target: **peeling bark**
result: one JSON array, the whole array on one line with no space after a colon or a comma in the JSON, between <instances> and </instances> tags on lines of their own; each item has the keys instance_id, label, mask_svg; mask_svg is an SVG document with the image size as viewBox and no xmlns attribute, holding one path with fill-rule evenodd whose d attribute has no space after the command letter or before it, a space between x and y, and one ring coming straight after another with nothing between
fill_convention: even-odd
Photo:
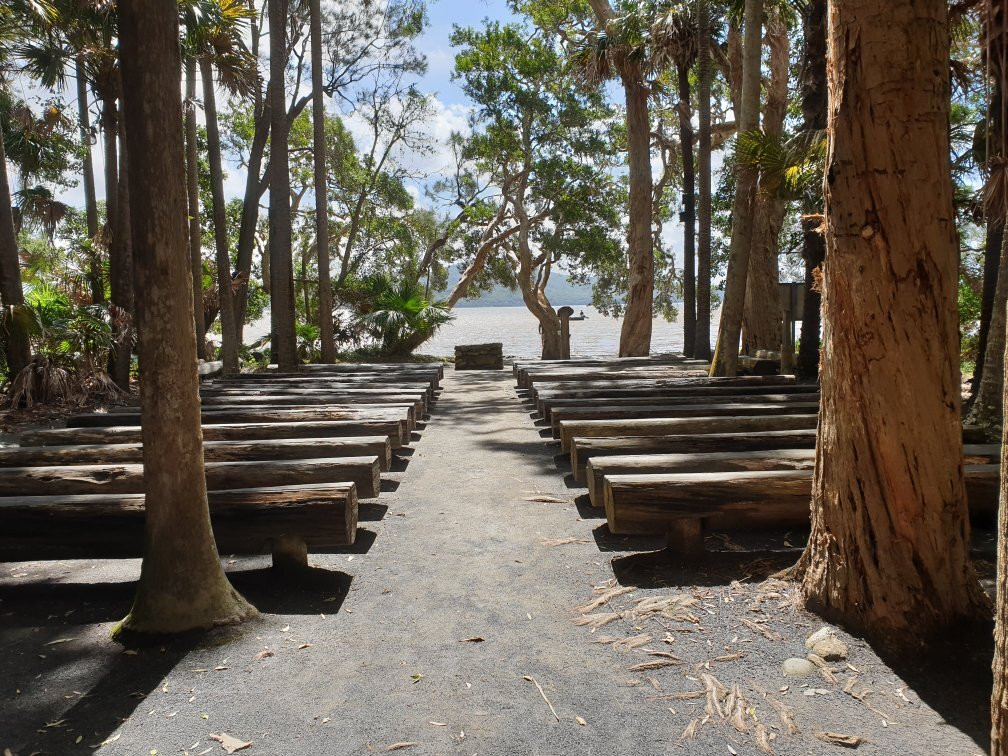
<instances>
[{"instance_id":1,"label":"peeling bark","mask_svg":"<svg viewBox=\"0 0 1008 756\"><path fill-rule=\"evenodd\" d=\"M884 644L902 647L990 611L969 559L969 526L964 488L957 319L958 250L949 163L949 33L945 0L833 0L828 8L829 140L825 189L827 254L824 269L825 342L810 539L796 570L807 604Z\"/></svg>"}]
</instances>

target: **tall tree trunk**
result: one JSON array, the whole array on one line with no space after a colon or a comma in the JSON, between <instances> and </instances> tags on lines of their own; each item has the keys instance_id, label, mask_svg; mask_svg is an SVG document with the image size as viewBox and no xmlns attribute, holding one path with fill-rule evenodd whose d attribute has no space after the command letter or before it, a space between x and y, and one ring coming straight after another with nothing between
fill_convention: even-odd
<instances>
[{"instance_id":1,"label":"tall tree trunk","mask_svg":"<svg viewBox=\"0 0 1008 756\"><path fill-rule=\"evenodd\" d=\"M133 343L135 333L133 320L134 302L134 292L130 206L129 208L130 183L128 179L128 161L129 153L125 141L120 140L118 165L119 175L116 184L118 197L114 228L110 245L110 283L111 305L115 308L116 338L110 354L110 374L117 386L124 390L129 390ZM117 132L122 127L117 125Z\"/></svg>"},{"instance_id":2,"label":"tall tree trunk","mask_svg":"<svg viewBox=\"0 0 1008 756\"><path fill-rule=\"evenodd\" d=\"M711 281L711 217L712 213L711 174L711 49L710 8L708 0L698 0L698 52L697 75L698 117L698 231L697 244L696 323L693 356L702 359L711 359L710 341L711 319L710 297Z\"/></svg>"},{"instance_id":3,"label":"tall tree trunk","mask_svg":"<svg viewBox=\"0 0 1008 756\"><path fill-rule=\"evenodd\" d=\"M781 346L782 322L779 292L779 268L780 234L787 208L785 201L764 191L759 191L754 209L753 236L744 307L742 333L742 352L752 354L759 349L779 350ZM770 50L768 66L770 74L763 114L762 133L776 140L782 140L788 99L788 85L790 62L790 46L787 26L778 9L768 15L766 38Z\"/></svg>"},{"instance_id":4,"label":"tall tree trunk","mask_svg":"<svg viewBox=\"0 0 1008 756\"><path fill-rule=\"evenodd\" d=\"M803 221L802 256L804 261L803 314L800 335L800 344L795 366L796 376L803 380L814 380L818 377L821 327L821 297L815 282L816 271L823 262L825 254L825 243L817 216L823 211L819 202L803 206L804 213L809 216ZM801 105L803 120L802 131L825 131L827 122L826 23L826 0L807 0L801 7L803 30L803 43L800 79Z\"/></svg>"},{"instance_id":5,"label":"tall tree trunk","mask_svg":"<svg viewBox=\"0 0 1008 756\"><path fill-rule=\"evenodd\" d=\"M998 436L1003 425L1004 354L1006 339L1006 306L1008 306L1008 234L1002 233L1002 244L999 255L1000 261L991 316L989 320L983 372L972 405L967 421L985 428L992 438Z\"/></svg>"},{"instance_id":6,"label":"tall tree trunk","mask_svg":"<svg viewBox=\"0 0 1008 756\"><path fill-rule=\"evenodd\" d=\"M684 246L683 288L684 356L693 357L695 352L697 317L696 298L696 261L695 236L696 230L695 183L693 131L691 120L692 113L691 92L688 67L679 65L677 69L679 104L678 110L683 171L683 186L682 191L683 205Z\"/></svg>"},{"instance_id":7,"label":"tall tree trunk","mask_svg":"<svg viewBox=\"0 0 1008 756\"><path fill-rule=\"evenodd\" d=\"M629 267L627 299L621 331L619 353L622 357L649 355L653 314L654 262L651 231L652 213L652 176L650 146L650 122L648 108L648 90L639 66L630 66L628 71L621 73L626 101L629 195L629 220L628 243Z\"/></svg>"},{"instance_id":8,"label":"tall tree trunk","mask_svg":"<svg viewBox=\"0 0 1008 756\"><path fill-rule=\"evenodd\" d=\"M10 185L8 175L3 131L0 127L0 304L5 309L4 318L8 327L4 346L7 360L8 378L12 379L26 367L31 357L28 336L25 330L16 326L13 309L24 305L24 299L20 269L19 247L13 218Z\"/></svg>"},{"instance_id":9,"label":"tall tree trunk","mask_svg":"<svg viewBox=\"0 0 1008 756\"><path fill-rule=\"evenodd\" d=\"M101 267L98 239L99 230L95 178L92 158L90 116L87 80L82 60L78 57L75 63L75 69L78 104L79 129L84 153L82 161L82 170L84 189L85 211L88 239L90 243L88 265L89 263L88 278L92 301L96 304L104 303L105 297L104 282Z\"/></svg>"},{"instance_id":10,"label":"tall tree trunk","mask_svg":"<svg viewBox=\"0 0 1008 756\"><path fill-rule=\"evenodd\" d=\"M800 344L795 366L796 377L801 380L812 381L818 379L819 369L821 329L821 296L816 283L816 272L824 262L826 247L825 240L817 218L802 220L802 255L804 263L803 314L800 330Z\"/></svg>"},{"instance_id":11,"label":"tall tree trunk","mask_svg":"<svg viewBox=\"0 0 1008 756\"><path fill-rule=\"evenodd\" d=\"M310 23L312 70L312 107L314 138L314 183L316 222L316 239L319 294L319 310L318 317L321 345L321 358L323 363L334 363L336 357L333 322L333 302L330 272L328 197L326 158L325 113L322 85L323 72L322 63L321 19L320 0L311 0L310 13Z\"/></svg>"},{"instance_id":12,"label":"tall tree trunk","mask_svg":"<svg viewBox=\"0 0 1008 756\"><path fill-rule=\"evenodd\" d=\"M992 317L1000 265L1000 250L1003 244L1004 220L998 217L988 217L986 226L981 308L975 367L971 381L971 405L978 391L984 370L986 348L989 335L990 322Z\"/></svg>"},{"instance_id":13,"label":"tall tree trunk","mask_svg":"<svg viewBox=\"0 0 1008 756\"><path fill-rule=\"evenodd\" d=\"M106 235L108 239L110 297L109 304L115 324L121 322L123 318L120 301L122 293L122 271L125 252L120 217L120 172L118 142L119 125L118 98L116 93L104 87L98 94L102 105L101 113L106 199ZM114 345L109 356L109 373L121 388L128 389L128 360L123 359L123 350ZM114 335L118 338L126 338L117 324L114 328ZM122 369L125 364L127 373L123 381Z\"/></svg>"},{"instance_id":14,"label":"tall tree trunk","mask_svg":"<svg viewBox=\"0 0 1008 756\"><path fill-rule=\"evenodd\" d=\"M736 191L732 213L732 228L727 271L717 344L710 372L711 376L732 376L736 374L738 353L753 232L753 215L757 184L757 170L755 166L738 164L736 168ZM739 134L754 131L759 128L761 49L762 0L746 0L744 22L744 56Z\"/></svg>"},{"instance_id":15,"label":"tall tree trunk","mask_svg":"<svg viewBox=\"0 0 1008 756\"><path fill-rule=\"evenodd\" d=\"M182 122L179 82L181 74L177 8L174 0L135 0L119 8L127 144L134 159L130 161L132 222L137 256L137 287L144 295L138 299L139 351L144 374L141 382L146 522L144 557L133 609L116 630L149 633L179 632L236 622L255 616L257 612L232 588L222 570L210 524L203 460L187 233L184 219L187 210L182 129L164 127Z\"/></svg>"},{"instance_id":16,"label":"tall tree trunk","mask_svg":"<svg viewBox=\"0 0 1008 756\"><path fill-rule=\"evenodd\" d=\"M185 61L186 81L185 124L188 224L189 244L194 312L194 320L197 354L200 359L206 359L206 333L203 308L202 234L200 213L198 148L197 137L196 100L197 76L195 59L190 55Z\"/></svg>"},{"instance_id":17,"label":"tall tree trunk","mask_svg":"<svg viewBox=\"0 0 1008 756\"><path fill-rule=\"evenodd\" d=\"M268 0L270 37L270 87L273 100L271 109L269 238L271 265L271 355L281 371L294 371L297 367L291 221L290 204L290 185L288 144L289 126L285 104L285 81L287 61L286 26L288 3L284 0Z\"/></svg>"},{"instance_id":18,"label":"tall tree trunk","mask_svg":"<svg viewBox=\"0 0 1008 756\"><path fill-rule=\"evenodd\" d=\"M223 180L223 170L219 127L215 95L212 62L205 56L199 60L202 79L212 198L219 306L221 329L221 354L224 374L238 373L238 346L236 339L235 315L234 311L232 281Z\"/></svg>"},{"instance_id":19,"label":"tall tree trunk","mask_svg":"<svg viewBox=\"0 0 1008 756\"><path fill-rule=\"evenodd\" d=\"M957 317L958 249L949 162L949 34L946 0L831 0L828 45L829 92L844 95L830 100L825 194L827 251L824 272L825 347L810 539L797 568L806 601L820 611L888 645L909 647L929 635L990 611L969 559L969 521L964 492ZM914 97L893 97L893 92L914 92Z\"/></svg>"}]
</instances>

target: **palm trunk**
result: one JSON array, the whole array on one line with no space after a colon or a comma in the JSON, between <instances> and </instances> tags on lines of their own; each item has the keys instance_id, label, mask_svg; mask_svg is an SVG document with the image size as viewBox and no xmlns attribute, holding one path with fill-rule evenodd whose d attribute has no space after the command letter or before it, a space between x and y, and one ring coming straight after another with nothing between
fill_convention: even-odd
<instances>
[{"instance_id":1,"label":"palm trunk","mask_svg":"<svg viewBox=\"0 0 1008 756\"><path fill-rule=\"evenodd\" d=\"M318 317L321 345L321 358L323 363L334 363L336 358L333 322L333 307L332 288L330 276L328 194L326 159L325 115L322 85L322 56L320 0L311 0L310 12L313 102L312 106L314 137L314 181L316 224L316 241L318 264L319 310Z\"/></svg>"},{"instance_id":2,"label":"palm trunk","mask_svg":"<svg viewBox=\"0 0 1008 756\"><path fill-rule=\"evenodd\" d=\"M181 70L176 4L152 0L135 0L119 8L127 144L134 159L130 163L133 223L137 255L137 288L144 293L138 302L139 350L144 374L141 382L146 522L144 558L133 608L115 632L174 633L241 621L257 613L231 586L223 573L210 524L203 461L187 231L180 219L187 213L182 130L164 126L183 122L179 85Z\"/></svg>"},{"instance_id":3,"label":"palm trunk","mask_svg":"<svg viewBox=\"0 0 1008 756\"><path fill-rule=\"evenodd\" d=\"M698 44L697 83L699 131L698 138L698 188L699 192L696 303L697 312L693 356L702 359L711 359L710 339L711 321L710 299L711 277L711 217L712 213L711 174L711 109L710 8L707 0L698 0Z\"/></svg>"},{"instance_id":4,"label":"palm trunk","mask_svg":"<svg viewBox=\"0 0 1008 756\"><path fill-rule=\"evenodd\" d=\"M14 316L13 309L24 305L24 299L21 279L18 241L13 218L10 187L7 169L6 156L2 129L0 129L0 304L4 309L8 327L5 348L9 380L26 367L30 360L30 346L26 331L13 324Z\"/></svg>"},{"instance_id":5,"label":"palm trunk","mask_svg":"<svg viewBox=\"0 0 1008 756\"><path fill-rule=\"evenodd\" d=\"M696 299L696 277L695 266L696 262L695 235L696 216L695 199L695 174L694 167L691 93L688 66L678 66L679 122L683 172L683 190L684 261L683 276L684 339L683 354L693 358L695 351L697 318Z\"/></svg>"},{"instance_id":6,"label":"palm trunk","mask_svg":"<svg viewBox=\"0 0 1008 756\"><path fill-rule=\"evenodd\" d=\"M821 296L815 281L816 271L823 264L825 253L825 240L819 228L820 224L815 217L823 211L819 202L803 206L804 213L810 217L803 221L802 255L804 262L803 309L799 348L795 368L796 376L803 380L816 380L819 373L821 327ZM826 0L810 0L801 6L803 29L803 43L800 82L803 123L802 128L805 132L826 130L827 122L826 21Z\"/></svg>"},{"instance_id":7,"label":"palm trunk","mask_svg":"<svg viewBox=\"0 0 1008 756\"><path fill-rule=\"evenodd\" d=\"M269 211L271 274L271 354L281 371L295 371L297 367L291 221L288 141L289 127L285 105L285 82L287 58L286 32L287 0L268 0L270 35L270 83L272 95L270 161L270 202Z\"/></svg>"},{"instance_id":8,"label":"palm trunk","mask_svg":"<svg viewBox=\"0 0 1008 756\"><path fill-rule=\"evenodd\" d=\"M84 151L82 162L82 172L84 188L85 210L88 238L90 243L88 276L92 302L96 304L104 303L105 293L97 238L99 233L95 178L92 158L90 116L88 104L88 92L86 76L81 59L77 57L75 68L78 103L78 115L81 140Z\"/></svg>"},{"instance_id":9,"label":"palm trunk","mask_svg":"<svg viewBox=\"0 0 1008 756\"><path fill-rule=\"evenodd\" d=\"M621 331L619 353L623 357L649 355L653 313L654 265L651 230L652 212L652 177L650 147L650 124L648 108L649 91L643 81L643 74L639 66L633 66L622 74L626 105L629 193L629 221L628 242L629 266L627 299Z\"/></svg>"},{"instance_id":10,"label":"palm trunk","mask_svg":"<svg viewBox=\"0 0 1008 756\"><path fill-rule=\"evenodd\" d=\"M727 271L717 344L710 372L711 376L734 376L736 372L753 233L754 206L757 186L757 170L755 166L739 164L736 168L736 190L732 213L732 228ZM759 129L762 0L746 0L744 26L744 57L739 134Z\"/></svg>"},{"instance_id":11,"label":"palm trunk","mask_svg":"<svg viewBox=\"0 0 1008 756\"><path fill-rule=\"evenodd\" d=\"M206 56L199 61L202 78L212 197L218 292L222 344L221 351L224 374L238 373L238 346L236 338L232 282L223 180L223 171L220 138L215 96L212 64Z\"/></svg>"},{"instance_id":12,"label":"palm trunk","mask_svg":"<svg viewBox=\"0 0 1008 756\"><path fill-rule=\"evenodd\" d=\"M777 350L781 349L782 321L779 294L779 268L780 234L787 208L783 200L761 190L754 207L753 237L742 327L742 352L752 354L760 349ZM790 47L787 27L778 10L770 14L767 25L767 39L770 47L769 60L770 77L763 114L763 134L778 140L782 138L787 107L790 58Z\"/></svg>"},{"instance_id":13,"label":"palm trunk","mask_svg":"<svg viewBox=\"0 0 1008 756\"><path fill-rule=\"evenodd\" d=\"M111 304L115 307L116 323L116 339L110 355L110 374L117 386L124 390L129 389L134 331L133 317L134 303L134 289L132 255L131 220L129 203L130 185L128 178L128 151L125 141L119 141L117 193L117 208L110 247L110 284Z\"/></svg>"},{"instance_id":14,"label":"palm trunk","mask_svg":"<svg viewBox=\"0 0 1008 756\"><path fill-rule=\"evenodd\" d=\"M987 614L990 609L970 562L970 532L963 476L957 295L959 255L949 162L949 35L946 0L831 0L827 66L830 92L845 93L830 104L825 194L827 251L824 272L825 343L810 538L797 570L805 599L814 609L887 645L914 649L922 639ZM891 97L892 92L914 92L914 97Z\"/></svg>"},{"instance_id":15,"label":"palm trunk","mask_svg":"<svg viewBox=\"0 0 1008 756\"><path fill-rule=\"evenodd\" d=\"M189 57L185 61L186 79L185 130L186 150L187 202L189 219L188 228L192 286L194 309L194 320L197 354L200 359L206 359L206 332L203 307L202 233L200 213L198 161L197 126L195 106L197 82L196 63L195 58Z\"/></svg>"}]
</instances>

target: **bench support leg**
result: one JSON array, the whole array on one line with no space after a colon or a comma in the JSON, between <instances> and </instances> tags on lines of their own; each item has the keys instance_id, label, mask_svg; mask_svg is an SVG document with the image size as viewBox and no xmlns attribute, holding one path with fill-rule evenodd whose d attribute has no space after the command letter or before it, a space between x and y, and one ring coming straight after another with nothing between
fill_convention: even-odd
<instances>
[{"instance_id":1,"label":"bench support leg","mask_svg":"<svg viewBox=\"0 0 1008 756\"><path fill-rule=\"evenodd\" d=\"M699 561L705 555L704 534L703 520L698 518L682 518L670 523L666 531L667 546L670 556L681 562L688 563Z\"/></svg>"},{"instance_id":2,"label":"bench support leg","mask_svg":"<svg viewBox=\"0 0 1008 756\"><path fill-rule=\"evenodd\" d=\"M283 535L274 539L272 543L272 557L273 567L279 569L306 568L308 564L307 553L307 546L304 540L291 535Z\"/></svg>"}]
</instances>

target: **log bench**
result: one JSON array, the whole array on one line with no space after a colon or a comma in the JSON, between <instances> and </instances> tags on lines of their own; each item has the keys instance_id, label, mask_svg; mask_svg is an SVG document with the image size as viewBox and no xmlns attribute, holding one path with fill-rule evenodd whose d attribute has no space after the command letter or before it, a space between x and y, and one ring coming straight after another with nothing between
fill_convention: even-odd
<instances>
[{"instance_id":1,"label":"log bench","mask_svg":"<svg viewBox=\"0 0 1008 756\"><path fill-rule=\"evenodd\" d=\"M604 477L618 475L669 474L731 472L739 473L772 470L809 470L815 466L815 450L811 447L802 449L782 449L751 451L699 453L621 455L595 457L587 461L586 479L590 500L593 506L604 507ZM964 460L966 465L982 465L995 463L1000 459L1000 444L966 445L964 449Z\"/></svg>"},{"instance_id":2,"label":"log bench","mask_svg":"<svg viewBox=\"0 0 1008 756\"><path fill-rule=\"evenodd\" d=\"M666 533L670 555L683 561L692 561L704 555L704 529L769 528L805 527L809 525L813 470L797 471L731 472L605 476L604 481L604 502L609 530L615 534L643 534ZM971 519L988 521L996 514L1000 490L999 464L966 466L966 486Z\"/></svg>"},{"instance_id":3,"label":"log bench","mask_svg":"<svg viewBox=\"0 0 1008 756\"><path fill-rule=\"evenodd\" d=\"M755 432L779 430L798 430L815 428L817 424L817 414L768 414L770 415L700 417L582 420L560 421L560 438L562 451L570 452L573 437L633 436L652 436L740 432Z\"/></svg>"},{"instance_id":4,"label":"log bench","mask_svg":"<svg viewBox=\"0 0 1008 756\"><path fill-rule=\"evenodd\" d=\"M328 376L321 374L290 374L251 373L247 374L236 374L220 378L216 383L240 385L254 383L263 385L274 384L281 386L323 387L337 385L369 387L403 384L404 378L400 375L393 375L381 373L358 373L342 376ZM426 376L411 376L406 382L422 383L433 391L440 389L440 378L434 374Z\"/></svg>"},{"instance_id":5,"label":"log bench","mask_svg":"<svg viewBox=\"0 0 1008 756\"><path fill-rule=\"evenodd\" d=\"M257 441L205 441L203 445L205 462L276 460L292 460L334 457L377 457L382 472L390 470L392 455L391 443L389 437L366 436L355 438L330 438L276 439ZM0 468L13 467L40 467L58 465L74 465L142 463L142 443L111 443L107 444L86 444L58 446L28 446L0 448Z\"/></svg>"},{"instance_id":6,"label":"log bench","mask_svg":"<svg viewBox=\"0 0 1008 756\"><path fill-rule=\"evenodd\" d=\"M553 409L587 409L599 406L612 407L635 406L681 406L707 404L725 405L768 402L785 403L819 402L820 396L818 392L765 393L761 391L756 393L712 394L703 392L681 395L666 395L630 394L622 396L558 397L539 395L536 404L537 411L545 420L550 420Z\"/></svg>"},{"instance_id":7,"label":"log bench","mask_svg":"<svg viewBox=\"0 0 1008 756\"><path fill-rule=\"evenodd\" d=\"M581 381L536 381L527 387L532 398L536 399L541 391L558 395L575 396L575 392L612 391L670 389L693 391L711 389L739 388L760 389L772 388L777 389L783 386L804 386L805 390L818 389L810 384L797 384L793 376L782 376L760 377L743 376L716 378L702 377L654 378L610 380L604 379Z\"/></svg>"},{"instance_id":8,"label":"log bench","mask_svg":"<svg viewBox=\"0 0 1008 756\"><path fill-rule=\"evenodd\" d=\"M692 405L657 403L641 405L610 406L603 404L577 408L571 407L557 408L552 411L550 421L554 439L560 437L561 424L565 422L601 420L611 419L615 420L690 418L710 418L724 416L741 417L774 415L782 413L789 415L818 415L819 401L786 403L753 401L745 403L725 403Z\"/></svg>"},{"instance_id":9,"label":"log bench","mask_svg":"<svg viewBox=\"0 0 1008 756\"><path fill-rule=\"evenodd\" d=\"M201 410L202 421L206 424L249 423L273 423L319 421L354 421L375 420L398 421L403 424L403 433L415 428L416 417L412 405L385 405L372 407L319 405L305 408L205 408ZM141 425L139 407L131 411L74 415L66 419L66 427L104 427L122 425Z\"/></svg>"},{"instance_id":10,"label":"log bench","mask_svg":"<svg viewBox=\"0 0 1008 756\"><path fill-rule=\"evenodd\" d=\"M266 396L289 397L332 398L337 403L349 402L382 403L390 396L404 396L406 403L420 399L429 405L436 397L427 385L393 385L370 388L334 386L328 387L306 387L284 386L274 384L258 385L254 384L226 385L211 384L201 389L200 396L225 397Z\"/></svg>"},{"instance_id":11,"label":"log bench","mask_svg":"<svg viewBox=\"0 0 1008 756\"><path fill-rule=\"evenodd\" d=\"M208 499L215 540L220 554L272 554L275 566L307 565L307 552L322 553L354 543L358 518L358 495L352 482L318 485L277 486L209 492ZM46 559L141 558L144 540L144 494L101 494L95 495L0 497L0 561L32 561Z\"/></svg>"},{"instance_id":12,"label":"log bench","mask_svg":"<svg viewBox=\"0 0 1008 756\"><path fill-rule=\"evenodd\" d=\"M374 498L380 494L380 469L378 458L361 456L294 460L209 462L204 465L208 490L222 490L284 485L348 482L354 483L359 498ZM124 494L144 492L143 464L96 464L35 467L14 467L0 468L0 496L66 495L77 494Z\"/></svg>"},{"instance_id":13,"label":"log bench","mask_svg":"<svg viewBox=\"0 0 1008 756\"><path fill-rule=\"evenodd\" d=\"M389 438L393 449L401 448L409 442L409 436L405 434L404 421L364 420L360 421L336 421L265 423L204 423L202 427L204 441L240 441L317 438L322 437L344 438L374 436L385 436ZM23 432L20 437L22 446L36 446L123 443L142 443L142 433L140 425L84 428L60 428Z\"/></svg>"}]
</instances>

